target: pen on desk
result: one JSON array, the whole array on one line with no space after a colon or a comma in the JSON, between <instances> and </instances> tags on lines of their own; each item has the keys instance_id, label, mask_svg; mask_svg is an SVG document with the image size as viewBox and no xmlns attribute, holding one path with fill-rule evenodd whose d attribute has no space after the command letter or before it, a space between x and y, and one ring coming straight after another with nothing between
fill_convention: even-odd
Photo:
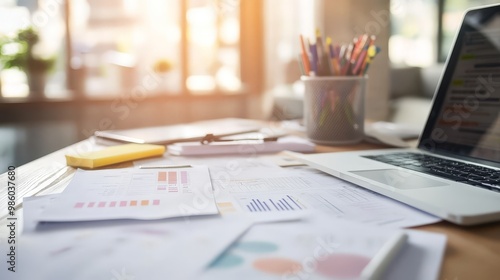
<instances>
[{"instance_id":1,"label":"pen on desk","mask_svg":"<svg viewBox=\"0 0 500 280\"><path fill-rule=\"evenodd\" d=\"M329 52L332 68L332 73L336 74L334 75L339 75L340 73L340 68L336 53L332 44L332 41L330 37L327 37L327 40L326 40Z\"/></svg>"},{"instance_id":2,"label":"pen on desk","mask_svg":"<svg viewBox=\"0 0 500 280\"><path fill-rule=\"evenodd\" d=\"M380 48L374 45L372 46L370 46L367 53L367 61L364 67L363 71L363 75L367 73L369 67L372 61L376 55L377 54L380 52Z\"/></svg>"},{"instance_id":3,"label":"pen on desk","mask_svg":"<svg viewBox=\"0 0 500 280\"><path fill-rule=\"evenodd\" d=\"M354 67L352 71L353 75L359 75L360 72L362 72L361 70L364 63L365 63L367 54L367 48L363 50L362 50L360 54L355 62Z\"/></svg>"},{"instance_id":4,"label":"pen on desk","mask_svg":"<svg viewBox=\"0 0 500 280\"><path fill-rule=\"evenodd\" d=\"M314 75L318 73L318 55L316 47L316 44L313 44L309 43L310 50L311 54L312 61L311 62L311 67L310 72Z\"/></svg>"},{"instance_id":5,"label":"pen on desk","mask_svg":"<svg viewBox=\"0 0 500 280\"><path fill-rule=\"evenodd\" d=\"M304 42L303 37L301 34L299 38L300 38L301 52L301 57L305 75L309 75L310 69L310 64L307 52L306 51Z\"/></svg>"},{"instance_id":6,"label":"pen on desk","mask_svg":"<svg viewBox=\"0 0 500 280\"><path fill-rule=\"evenodd\" d=\"M360 279L365 280L373 280L380 279L388 266L393 260L397 253L401 250L407 239L407 234L403 232L399 232L394 235L388 240L371 260L361 273Z\"/></svg>"},{"instance_id":7,"label":"pen on desk","mask_svg":"<svg viewBox=\"0 0 500 280\"><path fill-rule=\"evenodd\" d=\"M213 134L207 134L201 139L200 143L204 145L209 144L213 142L233 142L240 141L255 140L259 140L265 142L269 142L278 141L278 137L272 137L252 138L243 138L225 139L218 137Z\"/></svg>"},{"instance_id":8,"label":"pen on desk","mask_svg":"<svg viewBox=\"0 0 500 280\"><path fill-rule=\"evenodd\" d=\"M354 43L350 43L347 47L345 52L344 54L345 64L344 64L342 69L341 70L341 74L344 76L349 74L350 65L350 61L354 45L352 44Z\"/></svg>"},{"instance_id":9,"label":"pen on desk","mask_svg":"<svg viewBox=\"0 0 500 280\"><path fill-rule=\"evenodd\" d=\"M317 29L314 43L300 35L300 54L298 58L299 66L302 74L306 76L364 76L367 72L369 66L378 52L380 52L380 48L374 45L375 35L364 34L354 37L350 43L346 44L333 46L332 41L330 37L326 37L324 42L319 29ZM307 48L306 48L304 40L307 40Z\"/></svg>"},{"instance_id":10,"label":"pen on desk","mask_svg":"<svg viewBox=\"0 0 500 280\"><path fill-rule=\"evenodd\" d=\"M319 76L329 76L331 75L330 62L328 58L328 52L324 49L324 45L323 45L321 33L319 29L316 29L316 50L318 59L317 64L317 70L316 74Z\"/></svg>"},{"instance_id":11,"label":"pen on desk","mask_svg":"<svg viewBox=\"0 0 500 280\"><path fill-rule=\"evenodd\" d=\"M352 57L351 58L351 63L359 61L358 60L359 56L363 50L367 47L367 45L369 42L369 36L366 34L362 35L360 35L358 39L354 48Z\"/></svg>"},{"instance_id":12,"label":"pen on desk","mask_svg":"<svg viewBox=\"0 0 500 280\"><path fill-rule=\"evenodd\" d=\"M159 169L176 168L190 168L193 166L189 165L160 165L156 166L140 166L139 169Z\"/></svg>"}]
</instances>

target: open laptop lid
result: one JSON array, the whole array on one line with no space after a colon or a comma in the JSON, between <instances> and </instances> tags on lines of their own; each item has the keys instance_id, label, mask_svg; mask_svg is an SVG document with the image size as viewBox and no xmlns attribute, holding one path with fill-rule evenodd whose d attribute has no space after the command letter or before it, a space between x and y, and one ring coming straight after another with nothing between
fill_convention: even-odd
<instances>
[{"instance_id":1,"label":"open laptop lid","mask_svg":"<svg viewBox=\"0 0 500 280\"><path fill-rule=\"evenodd\" d=\"M432 108L424 130L419 141L419 149L435 153L456 157L494 166L500 167L500 5L493 5L467 11L455 40L454 46L448 58L445 69L434 97Z\"/></svg>"}]
</instances>

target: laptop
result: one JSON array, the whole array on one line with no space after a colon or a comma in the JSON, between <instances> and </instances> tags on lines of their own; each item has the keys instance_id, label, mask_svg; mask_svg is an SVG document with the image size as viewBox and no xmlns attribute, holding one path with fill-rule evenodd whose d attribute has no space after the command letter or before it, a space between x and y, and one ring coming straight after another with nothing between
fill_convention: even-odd
<instances>
[{"instance_id":1,"label":"laptop","mask_svg":"<svg viewBox=\"0 0 500 280\"><path fill-rule=\"evenodd\" d=\"M303 155L299 157L306 163L325 172L407 204L459 225L472 225L496 221L500 221L500 4L468 10L465 15L434 96L431 112L419 140L418 147L414 149L392 149Z\"/></svg>"}]
</instances>

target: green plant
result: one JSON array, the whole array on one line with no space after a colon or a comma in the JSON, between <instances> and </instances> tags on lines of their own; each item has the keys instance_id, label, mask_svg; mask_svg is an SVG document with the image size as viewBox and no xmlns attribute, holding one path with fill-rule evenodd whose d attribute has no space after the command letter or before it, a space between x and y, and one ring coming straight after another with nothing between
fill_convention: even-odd
<instances>
[{"instance_id":1,"label":"green plant","mask_svg":"<svg viewBox=\"0 0 500 280\"><path fill-rule=\"evenodd\" d=\"M17 68L27 73L40 72L46 72L52 69L55 63L55 57L43 58L45 57L37 57L34 53L34 49L40 39L38 33L31 27L19 30L17 34L13 37L4 37L0 38L0 61L5 69Z\"/></svg>"}]
</instances>

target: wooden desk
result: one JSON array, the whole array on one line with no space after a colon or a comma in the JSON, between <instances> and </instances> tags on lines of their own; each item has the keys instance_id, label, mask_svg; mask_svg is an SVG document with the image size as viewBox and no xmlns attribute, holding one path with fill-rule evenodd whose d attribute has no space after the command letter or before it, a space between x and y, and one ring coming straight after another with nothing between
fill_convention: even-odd
<instances>
[{"instance_id":1,"label":"wooden desk","mask_svg":"<svg viewBox=\"0 0 500 280\"><path fill-rule=\"evenodd\" d=\"M441 272L440 279L447 280L486 279L498 279L500 274L500 222L480 226L462 227L446 222L441 222L436 224L418 227L417 229L447 234L448 239L447 248ZM65 165L64 154L89 151L97 146L92 140L85 140L17 168L17 204L18 210L22 208L21 197L54 193L62 191L74 173L75 169ZM7 234L6 230L7 204L7 174L5 173L0 176L0 181L2 185L0 189L0 227L0 239L3 243ZM319 146L317 152L326 152L371 149L383 147L371 144L362 143L357 145L336 147Z\"/></svg>"}]
</instances>

